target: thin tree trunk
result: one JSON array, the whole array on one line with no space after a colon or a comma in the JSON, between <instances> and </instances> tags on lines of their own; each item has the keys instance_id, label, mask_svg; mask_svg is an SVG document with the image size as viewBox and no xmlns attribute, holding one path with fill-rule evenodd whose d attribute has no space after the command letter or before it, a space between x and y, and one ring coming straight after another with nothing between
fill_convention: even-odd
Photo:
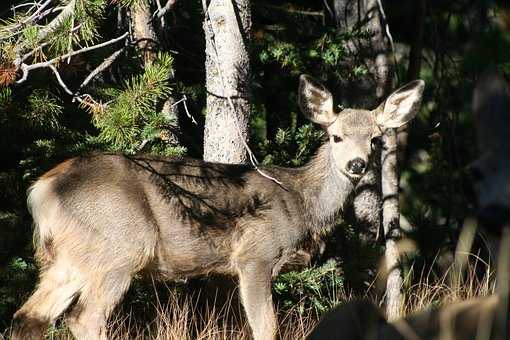
<instances>
[{"instance_id":1,"label":"thin tree trunk","mask_svg":"<svg viewBox=\"0 0 510 340\"><path fill-rule=\"evenodd\" d=\"M384 234L386 239L385 258L385 269L388 273L386 287L386 313L389 320L393 320L401 316L402 306L402 296L401 289L403 281L399 264L399 252L396 244L401 237L401 232L399 220L399 181L397 161L397 138L395 129L388 129L383 137L383 149L381 153L382 165L382 173L383 223Z\"/></svg>"},{"instance_id":2,"label":"thin tree trunk","mask_svg":"<svg viewBox=\"0 0 510 340\"><path fill-rule=\"evenodd\" d=\"M352 67L362 64L368 69L368 73L360 79L351 80L347 79L341 86L344 90L342 99L346 104L351 106L374 107L390 93L393 83L394 67L392 59L391 43L386 33L386 22L383 14L380 10L378 0L335 0L334 8L338 30L343 33L359 29L368 29L372 36L368 39L352 39L347 42L346 46L348 53L344 67Z\"/></svg>"},{"instance_id":3,"label":"thin tree trunk","mask_svg":"<svg viewBox=\"0 0 510 340\"><path fill-rule=\"evenodd\" d=\"M132 23L132 30L134 38L137 43L137 47L142 55L143 63L151 63L155 60L160 43L153 24L151 8L149 0L142 0L135 3L131 11ZM171 95L163 104L161 111L164 116L170 121L172 121L172 126L168 129L162 132L161 137L166 143L174 144L178 144L179 125L178 110L176 105L173 104L177 101ZM169 69L169 80L173 78L173 71Z\"/></svg>"},{"instance_id":4,"label":"thin tree trunk","mask_svg":"<svg viewBox=\"0 0 510 340\"><path fill-rule=\"evenodd\" d=\"M151 62L155 59L158 40L154 28L152 24L150 8L150 4L148 0L136 1L131 11L132 23L132 30L135 41L139 50L142 54L142 58L144 62Z\"/></svg>"},{"instance_id":5,"label":"thin tree trunk","mask_svg":"<svg viewBox=\"0 0 510 340\"><path fill-rule=\"evenodd\" d=\"M204 160L228 163L245 163L247 159L247 153L245 148L249 135L250 97L250 67L248 49L251 27L250 0L212 0L207 4L203 1L206 9L204 24L206 43L206 64L207 110L206 115L204 137Z\"/></svg>"},{"instance_id":6,"label":"thin tree trunk","mask_svg":"<svg viewBox=\"0 0 510 340\"><path fill-rule=\"evenodd\" d=\"M415 10L415 27L414 37L409 54L409 61L406 80L411 81L419 78L421 69L423 44L424 24L426 12L426 0L419 0L415 2L416 9ZM409 132L412 130L408 124L398 129L398 141L399 145L398 154L398 161L402 166L406 161L406 155Z\"/></svg>"}]
</instances>

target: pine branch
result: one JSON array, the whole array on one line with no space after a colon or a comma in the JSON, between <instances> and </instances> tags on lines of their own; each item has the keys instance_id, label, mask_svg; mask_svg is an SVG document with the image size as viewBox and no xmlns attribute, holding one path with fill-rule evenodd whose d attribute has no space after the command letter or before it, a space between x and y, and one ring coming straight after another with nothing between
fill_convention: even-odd
<instances>
[{"instance_id":1,"label":"pine branch","mask_svg":"<svg viewBox=\"0 0 510 340\"><path fill-rule=\"evenodd\" d=\"M76 0L71 0L64 8L61 13L42 29L39 33L38 37L40 41L47 37L51 33L58 29L58 28L66 19L74 14Z\"/></svg>"},{"instance_id":2,"label":"pine branch","mask_svg":"<svg viewBox=\"0 0 510 340\"><path fill-rule=\"evenodd\" d=\"M15 83L22 83L27 80L29 72L35 69L49 67L61 61L66 58L70 57L93 50L104 47L124 39L128 36L127 32L122 35L118 37L102 43L96 45L83 48L82 49L70 52L61 56L56 57L48 61L34 64L28 65L22 62L19 68L22 72L22 77Z\"/></svg>"}]
</instances>

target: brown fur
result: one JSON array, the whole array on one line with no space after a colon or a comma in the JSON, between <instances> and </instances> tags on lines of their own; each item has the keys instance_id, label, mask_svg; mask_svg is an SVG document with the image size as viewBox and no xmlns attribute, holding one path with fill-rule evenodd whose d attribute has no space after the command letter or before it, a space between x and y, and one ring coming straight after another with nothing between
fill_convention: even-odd
<instances>
[{"instance_id":1,"label":"brown fur","mask_svg":"<svg viewBox=\"0 0 510 340\"><path fill-rule=\"evenodd\" d=\"M40 177L40 179L44 179L54 177L60 175L65 174L72 165L75 159L69 159L64 161L45 173Z\"/></svg>"},{"instance_id":2,"label":"brown fur","mask_svg":"<svg viewBox=\"0 0 510 340\"><path fill-rule=\"evenodd\" d=\"M328 124L329 139L342 133L343 143L326 142L312 161L303 168L261 167L263 172L279 180L281 184L262 176L250 166L210 163L188 158L170 159L152 156L126 156L115 154L93 154L75 158L60 165L41 177L29 190L28 202L35 224L36 255L43 265L37 290L15 315L16 324L14 340L40 339L42 333L25 331L32 324L47 324L67 310L65 321L77 339L106 339L106 323L108 316L127 290L134 275L143 270L161 279L172 280L212 273L238 276L243 303L255 340L271 339L275 336L276 322L271 295L271 280L286 263L297 261L309 261L310 256L302 247L310 249L323 233L334 224L353 188L353 184L362 174L348 175L348 161L355 157L367 159L371 151L370 138L381 131L371 111L347 109L344 113L327 115L336 121ZM413 100L420 100L423 83L415 83L416 91L409 96ZM311 119L321 112L304 110ZM333 103L328 91L320 96Z\"/></svg>"}]
</instances>

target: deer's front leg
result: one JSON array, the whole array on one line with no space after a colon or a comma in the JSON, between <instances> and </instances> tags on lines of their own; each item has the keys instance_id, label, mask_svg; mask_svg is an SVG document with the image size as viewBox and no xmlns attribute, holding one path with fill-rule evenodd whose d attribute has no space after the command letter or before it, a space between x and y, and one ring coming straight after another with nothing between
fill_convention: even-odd
<instances>
[{"instance_id":1,"label":"deer's front leg","mask_svg":"<svg viewBox=\"0 0 510 340\"><path fill-rule=\"evenodd\" d=\"M276 332L276 319L272 300L271 289L271 269L269 265L256 262L247 262L239 266L239 276L240 292L242 300L253 335L254 340L274 340Z\"/></svg>"}]
</instances>

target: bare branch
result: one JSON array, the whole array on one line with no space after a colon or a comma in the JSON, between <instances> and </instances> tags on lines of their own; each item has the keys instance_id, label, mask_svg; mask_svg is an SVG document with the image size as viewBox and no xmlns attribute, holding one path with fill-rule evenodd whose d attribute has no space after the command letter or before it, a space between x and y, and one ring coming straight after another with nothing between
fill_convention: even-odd
<instances>
[{"instance_id":1,"label":"bare branch","mask_svg":"<svg viewBox=\"0 0 510 340\"><path fill-rule=\"evenodd\" d=\"M158 16L160 19L161 28L164 29L166 25L164 16L159 17L158 13L162 11L163 9L162 5L161 7L161 2L160 0L156 0L157 7L158 9L154 14L152 17L153 20L155 16Z\"/></svg>"},{"instance_id":2,"label":"bare branch","mask_svg":"<svg viewBox=\"0 0 510 340\"><path fill-rule=\"evenodd\" d=\"M56 77L59 84L64 90L67 93L71 95L73 95L73 94L64 82L61 77L58 71L54 65L50 64L48 67L52 70Z\"/></svg>"},{"instance_id":3,"label":"bare branch","mask_svg":"<svg viewBox=\"0 0 510 340\"><path fill-rule=\"evenodd\" d=\"M47 7L52 1L53 0L48 0L41 4L40 6L25 22L25 23L33 20L36 20L38 16L39 16L43 9Z\"/></svg>"},{"instance_id":4,"label":"bare branch","mask_svg":"<svg viewBox=\"0 0 510 340\"><path fill-rule=\"evenodd\" d=\"M284 12L288 13L293 14L308 16L324 17L324 12L322 11L312 11L298 10L290 8L286 8L279 6L271 5L267 4L263 4L260 6L267 8Z\"/></svg>"},{"instance_id":5,"label":"bare branch","mask_svg":"<svg viewBox=\"0 0 510 340\"><path fill-rule=\"evenodd\" d=\"M161 8L160 9L158 5L158 11L155 12L153 16L153 18L156 17L161 18L169 11L174 7L177 1L178 0L168 0L164 7Z\"/></svg>"},{"instance_id":6,"label":"bare branch","mask_svg":"<svg viewBox=\"0 0 510 340\"><path fill-rule=\"evenodd\" d=\"M38 46L31 51L27 53L20 58L20 62L23 62L33 55L37 52L41 50L45 47L49 45L51 41L47 41ZM82 24L79 24L71 30L71 34L72 33L76 31L80 28Z\"/></svg>"},{"instance_id":7,"label":"bare branch","mask_svg":"<svg viewBox=\"0 0 510 340\"><path fill-rule=\"evenodd\" d=\"M69 16L74 15L75 6L76 0L71 0L64 8L61 13L48 24L39 32L39 37L38 35L39 40L40 40L44 39L47 35L55 31Z\"/></svg>"},{"instance_id":8,"label":"bare branch","mask_svg":"<svg viewBox=\"0 0 510 340\"><path fill-rule=\"evenodd\" d=\"M73 51L61 56L56 57L48 61L29 65L22 63L19 67L23 74L21 79L16 82L18 84L23 82L28 78L28 74L31 70L40 68L49 67L53 65L66 58L70 57L93 50L112 44L126 38L128 36L127 32L122 35L118 37L102 43L96 45L83 48L79 50Z\"/></svg>"},{"instance_id":9,"label":"bare branch","mask_svg":"<svg viewBox=\"0 0 510 340\"><path fill-rule=\"evenodd\" d=\"M74 95L76 97L78 92L90 82L93 78L106 69L112 64L121 53L124 49L124 46L116 51L107 58L88 75L76 91Z\"/></svg>"},{"instance_id":10,"label":"bare branch","mask_svg":"<svg viewBox=\"0 0 510 340\"><path fill-rule=\"evenodd\" d=\"M194 118L190 113L187 106L186 101L187 103L187 98L185 94L184 94L182 98L173 104L172 105L173 108L175 106L182 102L186 112L187 116L191 119L193 123L197 125L198 124Z\"/></svg>"}]
</instances>

